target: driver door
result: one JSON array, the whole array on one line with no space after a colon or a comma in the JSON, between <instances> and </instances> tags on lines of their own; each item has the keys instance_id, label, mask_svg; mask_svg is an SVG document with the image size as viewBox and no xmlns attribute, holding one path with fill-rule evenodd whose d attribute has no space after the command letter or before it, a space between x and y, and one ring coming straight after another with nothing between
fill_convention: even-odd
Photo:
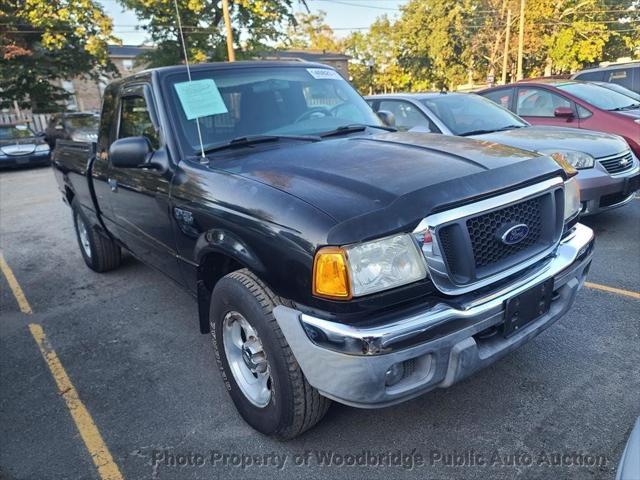
<instances>
[{"instance_id":1,"label":"driver door","mask_svg":"<svg viewBox=\"0 0 640 480\"><path fill-rule=\"evenodd\" d=\"M144 168L124 168L114 167L109 160L106 174L110 191L107 196L118 237L134 255L181 283L183 279L179 269L170 214L170 187L173 174L173 166L165 172ZM167 155L155 118L155 110L148 86L141 84L125 87L121 93L117 112L117 124L113 140L142 135L148 139L154 151L153 155ZM101 154L108 156L108 151Z\"/></svg>"}]
</instances>

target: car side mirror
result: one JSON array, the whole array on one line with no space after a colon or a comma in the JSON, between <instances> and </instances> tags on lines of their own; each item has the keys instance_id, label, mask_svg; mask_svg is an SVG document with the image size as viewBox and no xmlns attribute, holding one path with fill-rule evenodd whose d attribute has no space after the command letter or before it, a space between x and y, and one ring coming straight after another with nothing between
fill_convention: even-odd
<instances>
[{"instance_id":1,"label":"car side mirror","mask_svg":"<svg viewBox=\"0 0 640 480\"><path fill-rule=\"evenodd\" d=\"M563 118L570 119L574 117L574 113L572 109L569 107L557 107L554 111L554 116L559 118Z\"/></svg>"},{"instance_id":2,"label":"car side mirror","mask_svg":"<svg viewBox=\"0 0 640 480\"><path fill-rule=\"evenodd\" d=\"M388 111L382 110L381 110L377 112L378 116L385 125L391 127L395 127L396 122L394 114Z\"/></svg>"},{"instance_id":3,"label":"car side mirror","mask_svg":"<svg viewBox=\"0 0 640 480\"><path fill-rule=\"evenodd\" d=\"M109 149L109 157L111 162L114 167L127 168L138 168L149 167L147 162L152 152L152 149L148 139L142 136L130 137L119 139L112 143Z\"/></svg>"}]
</instances>

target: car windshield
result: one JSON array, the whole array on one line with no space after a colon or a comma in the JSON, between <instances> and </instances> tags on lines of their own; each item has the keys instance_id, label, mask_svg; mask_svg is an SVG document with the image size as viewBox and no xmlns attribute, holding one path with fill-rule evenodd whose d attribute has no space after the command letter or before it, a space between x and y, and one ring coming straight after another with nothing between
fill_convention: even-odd
<instances>
[{"instance_id":1,"label":"car windshield","mask_svg":"<svg viewBox=\"0 0 640 480\"><path fill-rule=\"evenodd\" d=\"M249 67L193 71L192 76L194 84L198 86L199 92L189 93L186 73L170 75L164 88L174 113L173 118L177 123L177 131L193 153L199 151L197 117L203 144L206 149L227 143L234 139L267 135L296 136L319 135L333 131L340 127L356 124L385 127L366 101L333 69L292 65L281 67Z\"/></svg>"},{"instance_id":2,"label":"car windshield","mask_svg":"<svg viewBox=\"0 0 640 480\"><path fill-rule=\"evenodd\" d=\"M15 126L0 126L0 140L8 140L24 138L33 137L36 135L28 126L24 125L17 125Z\"/></svg>"},{"instance_id":3,"label":"car windshield","mask_svg":"<svg viewBox=\"0 0 640 480\"><path fill-rule=\"evenodd\" d=\"M455 135L468 135L476 133L487 133L495 131L527 126L528 124L514 114L485 98L475 94L442 94L420 100Z\"/></svg>"},{"instance_id":4,"label":"car windshield","mask_svg":"<svg viewBox=\"0 0 640 480\"><path fill-rule=\"evenodd\" d=\"M567 83L558 85L557 88L571 94L580 99L598 108L606 110L614 110L627 108L639 102L627 96L607 88L597 85L589 83Z\"/></svg>"},{"instance_id":5,"label":"car windshield","mask_svg":"<svg viewBox=\"0 0 640 480\"><path fill-rule=\"evenodd\" d=\"M99 117L96 115L90 114L92 115L76 115L67 117L65 120L70 129L97 130L99 126Z\"/></svg>"},{"instance_id":6,"label":"car windshield","mask_svg":"<svg viewBox=\"0 0 640 480\"><path fill-rule=\"evenodd\" d=\"M615 83L605 82L592 82L605 88L612 90L627 96L637 101L640 101L640 94L636 93L621 85Z\"/></svg>"}]
</instances>

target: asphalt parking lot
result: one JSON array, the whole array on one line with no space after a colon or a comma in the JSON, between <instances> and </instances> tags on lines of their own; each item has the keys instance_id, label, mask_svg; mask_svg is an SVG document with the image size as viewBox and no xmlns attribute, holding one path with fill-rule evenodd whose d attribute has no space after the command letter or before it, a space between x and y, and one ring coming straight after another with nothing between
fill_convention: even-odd
<instances>
[{"instance_id":1,"label":"asphalt parking lot","mask_svg":"<svg viewBox=\"0 0 640 480\"><path fill-rule=\"evenodd\" d=\"M61 201L50 168L0 173L0 310L0 479L269 478L393 478L540 478L611 479L640 406L640 199L623 208L584 221L597 232L597 249L589 280L593 285L582 290L572 311L543 334L493 366L447 390L436 391L406 403L381 410L360 410L334 404L323 422L300 438L284 443L259 435L242 421L223 388L208 338L198 333L195 301L169 280L128 256L120 269L100 276L85 267L76 244L69 209Z\"/></svg>"}]
</instances>

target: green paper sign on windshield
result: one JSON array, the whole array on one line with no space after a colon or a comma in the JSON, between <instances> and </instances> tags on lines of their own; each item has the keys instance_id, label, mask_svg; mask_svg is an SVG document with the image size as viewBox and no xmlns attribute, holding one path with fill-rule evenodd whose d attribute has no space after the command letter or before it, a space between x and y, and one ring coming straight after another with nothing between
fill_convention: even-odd
<instances>
[{"instance_id":1,"label":"green paper sign on windshield","mask_svg":"<svg viewBox=\"0 0 640 480\"><path fill-rule=\"evenodd\" d=\"M204 79L187 82L176 83L175 88L187 119L192 120L200 117L204 117L229 112L220 93L213 79Z\"/></svg>"}]
</instances>

